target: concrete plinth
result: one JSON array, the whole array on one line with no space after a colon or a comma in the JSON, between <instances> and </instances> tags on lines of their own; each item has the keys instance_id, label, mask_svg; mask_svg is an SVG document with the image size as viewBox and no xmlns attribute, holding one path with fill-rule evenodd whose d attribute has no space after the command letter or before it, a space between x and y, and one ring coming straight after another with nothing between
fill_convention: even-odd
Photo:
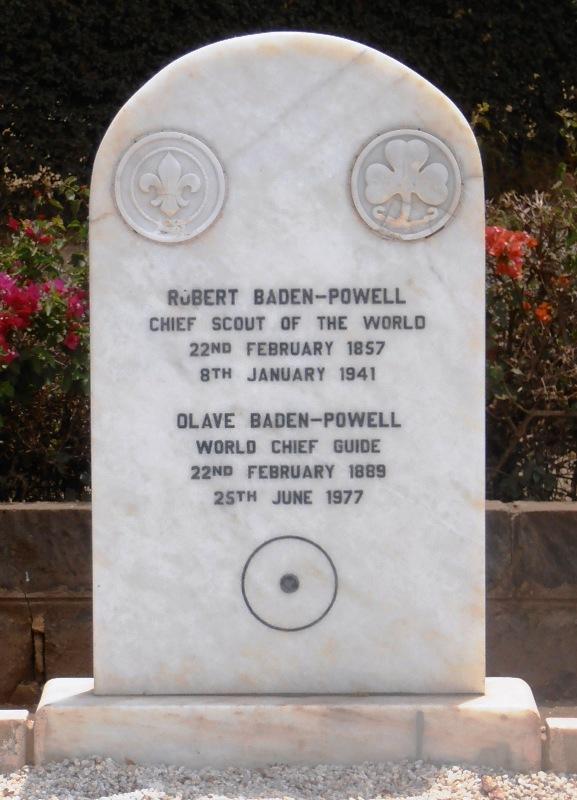
<instances>
[{"instance_id":1,"label":"concrete plinth","mask_svg":"<svg viewBox=\"0 0 577 800\"><path fill-rule=\"evenodd\" d=\"M28 712L24 710L0 710L0 773L9 773L20 769L26 762L26 743Z\"/></svg>"},{"instance_id":2,"label":"concrete plinth","mask_svg":"<svg viewBox=\"0 0 577 800\"><path fill-rule=\"evenodd\" d=\"M546 759L546 767L557 772L577 772L577 718L552 717L546 719L547 738Z\"/></svg>"},{"instance_id":3,"label":"concrete plinth","mask_svg":"<svg viewBox=\"0 0 577 800\"><path fill-rule=\"evenodd\" d=\"M521 771L541 769L540 717L530 688L523 680L511 678L488 678L485 695L343 696L95 696L91 679L58 679L47 682L35 719L35 759L38 764L69 758L97 755L143 763L172 763L191 767L264 766L272 763L303 764L341 764L409 759L423 759L439 763L478 764Z\"/></svg>"}]
</instances>

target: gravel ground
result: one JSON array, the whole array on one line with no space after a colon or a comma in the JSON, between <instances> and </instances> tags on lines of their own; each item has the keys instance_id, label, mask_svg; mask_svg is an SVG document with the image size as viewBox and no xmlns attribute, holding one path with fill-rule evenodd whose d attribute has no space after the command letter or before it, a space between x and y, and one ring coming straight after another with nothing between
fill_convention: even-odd
<instances>
[{"instance_id":1,"label":"gravel ground","mask_svg":"<svg viewBox=\"0 0 577 800\"><path fill-rule=\"evenodd\" d=\"M530 775L508 773L479 768L437 767L423 762L383 763L368 763L352 767L327 766L307 767L291 767L280 765L257 769L230 768L225 770L205 769L197 771L180 767L119 764L109 759L95 758L54 763L41 767L26 767L10 775L0 775L0 797L15 800L71 800L118 798L125 800L225 800L230 797L239 800L363 800L397 798L408 800L512 800L518 798L530 798L534 800L577 800L577 775L563 775L541 772Z\"/></svg>"}]
</instances>

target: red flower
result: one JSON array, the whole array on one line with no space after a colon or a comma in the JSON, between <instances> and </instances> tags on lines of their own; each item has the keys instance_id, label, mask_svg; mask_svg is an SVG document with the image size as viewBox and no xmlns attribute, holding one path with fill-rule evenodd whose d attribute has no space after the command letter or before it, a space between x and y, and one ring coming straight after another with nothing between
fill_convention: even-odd
<instances>
[{"instance_id":1,"label":"red flower","mask_svg":"<svg viewBox=\"0 0 577 800\"><path fill-rule=\"evenodd\" d=\"M7 224L7 227L13 231L16 232L19 230L20 226L20 222L11 216L9 216Z\"/></svg>"},{"instance_id":2,"label":"red flower","mask_svg":"<svg viewBox=\"0 0 577 800\"><path fill-rule=\"evenodd\" d=\"M0 364L9 364L17 358L18 354L15 350L9 348L5 350L0 346Z\"/></svg>"},{"instance_id":3,"label":"red flower","mask_svg":"<svg viewBox=\"0 0 577 800\"><path fill-rule=\"evenodd\" d=\"M523 263L524 258L527 254L527 250L536 247L538 243L536 239L523 231L510 231L496 226L486 227L486 246L488 254L496 260L495 268L497 273L518 280L522 277Z\"/></svg>"},{"instance_id":4,"label":"red flower","mask_svg":"<svg viewBox=\"0 0 577 800\"><path fill-rule=\"evenodd\" d=\"M0 364L9 364L17 358L18 354L14 349L9 346L1 328L0 329Z\"/></svg>"},{"instance_id":5,"label":"red flower","mask_svg":"<svg viewBox=\"0 0 577 800\"><path fill-rule=\"evenodd\" d=\"M496 272L501 275L505 275L513 279L518 280L522 277L522 259L498 259L496 265Z\"/></svg>"},{"instance_id":6,"label":"red flower","mask_svg":"<svg viewBox=\"0 0 577 800\"><path fill-rule=\"evenodd\" d=\"M552 309L551 303L543 302L535 309L534 313L538 320L543 324L547 324L551 321L552 317L551 313Z\"/></svg>"},{"instance_id":7,"label":"red flower","mask_svg":"<svg viewBox=\"0 0 577 800\"><path fill-rule=\"evenodd\" d=\"M486 227L486 245L487 251L491 256L499 258L502 254L507 240L502 235L507 232L498 226Z\"/></svg>"},{"instance_id":8,"label":"red flower","mask_svg":"<svg viewBox=\"0 0 577 800\"><path fill-rule=\"evenodd\" d=\"M80 338L77 333L73 330L69 330L63 340L63 345L72 351L76 350L80 342Z\"/></svg>"},{"instance_id":9,"label":"red flower","mask_svg":"<svg viewBox=\"0 0 577 800\"><path fill-rule=\"evenodd\" d=\"M48 245L53 241L54 237L48 234L43 234L35 230L31 225L27 225L24 229L24 234L33 241L42 245Z\"/></svg>"},{"instance_id":10,"label":"red flower","mask_svg":"<svg viewBox=\"0 0 577 800\"><path fill-rule=\"evenodd\" d=\"M4 315L4 324L7 330L11 329L21 329L26 327L27 321L26 316L22 316L17 314L10 315Z\"/></svg>"},{"instance_id":11,"label":"red flower","mask_svg":"<svg viewBox=\"0 0 577 800\"><path fill-rule=\"evenodd\" d=\"M79 288L67 286L61 277L40 283L30 282L20 285L13 276L5 272L0 272L0 365L5 365L18 357L18 353L11 345L9 341L14 333L25 330L34 324L35 314L42 311L42 302L47 295L54 293L65 301L65 313L67 320L67 331L61 342L64 347L73 352L80 345L82 329L79 322L85 317L87 310L87 292ZM62 303L57 307L62 311Z\"/></svg>"},{"instance_id":12,"label":"red flower","mask_svg":"<svg viewBox=\"0 0 577 800\"><path fill-rule=\"evenodd\" d=\"M40 301L41 287L31 282L25 286L18 286L15 280L6 273L0 273L0 299L7 310L0 314L0 330L7 330L13 328L22 328L28 325L30 316L38 310Z\"/></svg>"}]
</instances>

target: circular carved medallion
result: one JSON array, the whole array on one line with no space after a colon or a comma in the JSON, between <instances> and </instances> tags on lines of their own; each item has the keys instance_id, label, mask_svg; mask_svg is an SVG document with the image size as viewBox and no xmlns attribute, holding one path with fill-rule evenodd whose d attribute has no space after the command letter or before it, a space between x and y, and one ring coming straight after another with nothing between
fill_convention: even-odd
<instances>
[{"instance_id":1,"label":"circular carved medallion","mask_svg":"<svg viewBox=\"0 0 577 800\"><path fill-rule=\"evenodd\" d=\"M364 222L383 237L404 240L412 240L430 236L446 225L453 215L460 199L461 189L461 175L455 156L444 143L430 134L416 130L401 129L379 135L366 145L357 158L352 172L351 185L354 204Z\"/></svg>"},{"instance_id":2,"label":"circular carved medallion","mask_svg":"<svg viewBox=\"0 0 577 800\"><path fill-rule=\"evenodd\" d=\"M337 572L332 561L324 549L310 540L297 536L282 536L265 541L251 554L244 567L242 575L242 593L249 610L262 624L274 629L284 631L298 631L313 626L326 616L335 602L338 584Z\"/></svg>"},{"instance_id":3,"label":"circular carved medallion","mask_svg":"<svg viewBox=\"0 0 577 800\"><path fill-rule=\"evenodd\" d=\"M129 226L142 235L152 240L164 242L180 242L197 236L209 227L218 215L224 202L225 180L221 164L207 145L190 135L184 133L167 131L148 135L135 142L124 154L118 166L115 181L115 193L118 209Z\"/></svg>"}]
</instances>

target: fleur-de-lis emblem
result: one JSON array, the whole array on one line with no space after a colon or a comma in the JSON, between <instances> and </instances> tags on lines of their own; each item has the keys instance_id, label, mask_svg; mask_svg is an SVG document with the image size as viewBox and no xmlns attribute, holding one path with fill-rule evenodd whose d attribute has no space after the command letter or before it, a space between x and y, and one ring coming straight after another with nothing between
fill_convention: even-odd
<instances>
[{"instance_id":1,"label":"fleur-de-lis emblem","mask_svg":"<svg viewBox=\"0 0 577 800\"><path fill-rule=\"evenodd\" d=\"M385 146L385 155L392 168L383 163L374 163L367 167L365 174L365 198L372 204L378 204L372 211L374 218L380 220L391 228L401 228L407 230L422 225L424 221L435 219L439 212L436 208L428 208L424 215L417 219L410 219L414 194L426 204L433 206L439 206L447 199L449 191L447 186L449 174L447 169L442 163L431 163L424 167L430 155L429 147L425 142L417 139L406 141L402 139L394 139ZM401 200L401 208L398 217L391 216L388 206L383 205L397 195Z\"/></svg>"},{"instance_id":2,"label":"fleur-de-lis emblem","mask_svg":"<svg viewBox=\"0 0 577 800\"><path fill-rule=\"evenodd\" d=\"M185 189L189 189L192 194L200 190L201 180L196 174L188 173L183 175L181 165L171 152L166 152L157 169L158 174L146 173L141 176L139 182L140 189L146 193L155 191L157 195L148 201L155 207L160 207L161 211L169 217L173 217L180 209L187 206L190 202L190 197L185 197Z\"/></svg>"}]
</instances>

